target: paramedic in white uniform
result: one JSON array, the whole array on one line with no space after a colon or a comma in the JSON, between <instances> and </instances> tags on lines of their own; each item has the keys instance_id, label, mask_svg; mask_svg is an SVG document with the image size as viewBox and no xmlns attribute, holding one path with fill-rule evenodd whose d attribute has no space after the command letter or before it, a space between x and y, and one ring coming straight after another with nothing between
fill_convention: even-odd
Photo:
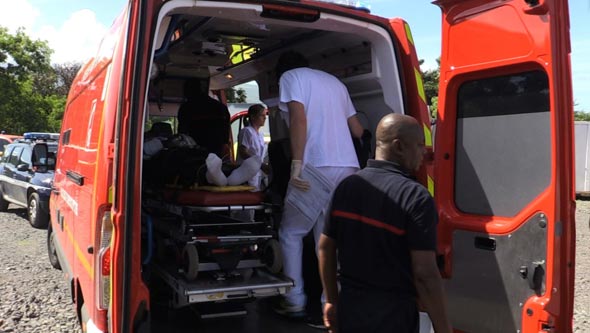
<instances>
[{"instance_id":1,"label":"paramedic in white uniform","mask_svg":"<svg viewBox=\"0 0 590 333\"><path fill-rule=\"evenodd\" d=\"M289 126L292 159L290 180L287 198L291 190L297 189L309 192L310 183L301 177L302 168L308 165L313 166L336 186L344 178L356 172L359 166L351 136L361 139L363 128L356 116L356 112L346 88L338 78L325 72L309 68L307 58L296 52L290 51L281 55L276 66L276 70L279 81L280 96L279 107L286 119ZM324 226L324 210L316 221L310 221L299 211L285 200L285 205L279 231L279 239L284 260L283 273L294 281L294 287L273 307L276 312L289 317L301 317L306 315L305 309L307 300L304 291L302 268L303 237L312 230L317 250L317 245Z\"/></svg>"},{"instance_id":2,"label":"paramedic in white uniform","mask_svg":"<svg viewBox=\"0 0 590 333\"><path fill-rule=\"evenodd\" d=\"M237 161L239 165L245 160L252 156L258 156L262 162L264 159L264 135L260 132L260 128L265 124L267 113L266 108L260 104L254 104L248 108L248 115L249 125L241 129L238 135L238 157ZM248 181L248 185L255 187L257 191L261 191L262 171L268 174L268 164L262 163L260 171Z\"/></svg>"}]
</instances>

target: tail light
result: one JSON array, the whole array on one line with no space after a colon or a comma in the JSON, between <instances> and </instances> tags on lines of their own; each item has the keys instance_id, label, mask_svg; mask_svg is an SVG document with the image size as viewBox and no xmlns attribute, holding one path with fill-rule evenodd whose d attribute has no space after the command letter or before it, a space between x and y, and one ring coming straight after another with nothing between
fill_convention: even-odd
<instances>
[{"instance_id":1,"label":"tail light","mask_svg":"<svg viewBox=\"0 0 590 333\"><path fill-rule=\"evenodd\" d=\"M108 309L110 301L111 293L111 243L113 227L110 210L104 209L100 215L99 221L100 225L100 232L98 242L98 256L96 257L95 282L97 286L96 290L97 292L96 298L97 302L97 307L100 309Z\"/></svg>"}]
</instances>

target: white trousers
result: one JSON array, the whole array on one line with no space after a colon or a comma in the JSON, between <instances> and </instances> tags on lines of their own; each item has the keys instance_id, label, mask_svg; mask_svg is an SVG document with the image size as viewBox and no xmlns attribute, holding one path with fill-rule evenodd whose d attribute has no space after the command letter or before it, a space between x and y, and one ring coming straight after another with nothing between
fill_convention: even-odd
<instances>
[{"instance_id":1,"label":"white trousers","mask_svg":"<svg viewBox=\"0 0 590 333\"><path fill-rule=\"evenodd\" d=\"M328 207L323 210L316 221L310 221L294 207L285 201L285 205L279 230L279 239L283 256L283 273L294 281L294 287L285 295L287 300L292 304L296 306L306 307L306 296L304 292L304 285L302 269L303 238L313 229L315 244L316 256L318 248L318 242L324 228L325 214ZM328 179L332 181L335 186L344 178L359 170L353 167L319 167L318 170Z\"/></svg>"}]
</instances>

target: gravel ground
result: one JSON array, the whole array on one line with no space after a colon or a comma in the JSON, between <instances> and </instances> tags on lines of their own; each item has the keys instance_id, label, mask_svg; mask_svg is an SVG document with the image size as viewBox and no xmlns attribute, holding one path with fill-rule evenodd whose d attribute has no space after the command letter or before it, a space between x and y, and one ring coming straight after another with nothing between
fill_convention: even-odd
<instances>
[{"instance_id":1,"label":"gravel ground","mask_svg":"<svg viewBox=\"0 0 590 333\"><path fill-rule=\"evenodd\" d=\"M575 286L574 321L574 332L582 333L586 333L590 332L590 200L577 200L576 221L576 249Z\"/></svg>"},{"instance_id":2,"label":"gravel ground","mask_svg":"<svg viewBox=\"0 0 590 333\"><path fill-rule=\"evenodd\" d=\"M24 210L11 208L7 213L0 213L0 229L2 233L0 237L0 333L16 332L31 333L36 332L51 333L80 332L80 331L62 272L52 269L47 258L46 243L46 230L33 229L26 220ZM574 333L590 332L590 231L589 227L590 209L590 201L577 200L577 223L576 288L575 292Z\"/></svg>"},{"instance_id":3,"label":"gravel ground","mask_svg":"<svg viewBox=\"0 0 590 333\"><path fill-rule=\"evenodd\" d=\"M10 209L5 213L0 213L0 228L2 232L0 238L0 332L30 333L37 332L50 333L81 332L76 318L73 304L67 288L67 284L61 272L52 268L48 259L46 247L47 230L33 229L25 218L27 212L23 209Z\"/></svg>"}]
</instances>

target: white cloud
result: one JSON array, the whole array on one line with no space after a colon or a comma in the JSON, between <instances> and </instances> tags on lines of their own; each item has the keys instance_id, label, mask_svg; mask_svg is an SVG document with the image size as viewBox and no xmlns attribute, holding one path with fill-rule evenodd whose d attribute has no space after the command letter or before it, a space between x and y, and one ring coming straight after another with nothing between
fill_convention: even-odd
<instances>
[{"instance_id":1,"label":"white cloud","mask_svg":"<svg viewBox=\"0 0 590 333\"><path fill-rule=\"evenodd\" d=\"M95 54L97 50L99 42L107 31L106 27L98 21L94 12L85 9L72 13L68 19L59 27L49 26L42 27L35 33L36 37L48 41L49 45L54 51L52 58L52 63L77 62L83 62Z\"/></svg>"},{"instance_id":2,"label":"white cloud","mask_svg":"<svg viewBox=\"0 0 590 333\"><path fill-rule=\"evenodd\" d=\"M12 3L9 10L4 10L0 11L0 25L8 29L10 33L14 33L18 28L22 27L27 35L33 39L39 39L47 41L50 47L54 52L51 57L51 63L78 62L83 62L93 56L97 50L100 41L106 32L108 28L98 21L94 12L90 10L80 10L71 14L60 26L52 25L46 25L40 26L39 22L43 17L43 13L28 0L19 0Z\"/></svg>"},{"instance_id":3,"label":"white cloud","mask_svg":"<svg viewBox=\"0 0 590 333\"><path fill-rule=\"evenodd\" d=\"M12 1L10 5L10 11L6 8L0 11L0 21L2 26L8 28L11 33L14 33L19 27L23 27L27 34L31 33L35 21L40 15L40 11L25 0L20 0L18 1Z\"/></svg>"}]
</instances>

